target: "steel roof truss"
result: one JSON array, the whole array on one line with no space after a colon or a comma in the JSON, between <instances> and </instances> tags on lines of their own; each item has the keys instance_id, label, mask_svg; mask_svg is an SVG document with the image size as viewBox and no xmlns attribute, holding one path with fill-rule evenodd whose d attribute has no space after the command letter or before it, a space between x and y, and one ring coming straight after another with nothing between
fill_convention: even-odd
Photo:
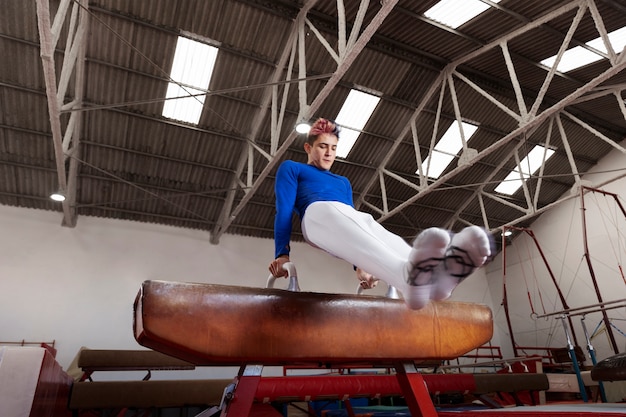
<instances>
[{"instance_id":1,"label":"steel roof truss","mask_svg":"<svg viewBox=\"0 0 626 417\"><path fill-rule=\"evenodd\" d=\"M552 106L539 112L539 108L553 78L554 68L549 71L530 111L527 113L520 86L513 63L508 52L508 42L516 37L572 10L578 8L559 51L562 55L587 8L589 8L600 33L607 43L606 31L593 1L576 1L568 4L496 40L450 64L441 74L425 95L411 118L376 171L389 175L385 167L390 160L408 131L411 130L416 151L417 171L421 186L413 185L418 192L412 197L390 210L386 210L387 204L381 209L375 210L383 213L378 221L384 221L446 183L468 167L515 139L532 131L553 118L558 121L573 175L579 182L579 175L566 136L566 131L558 118L561 112L582 126L595 136L617 148L622 152L626 152L623 148L587 124L565 111L566 107L577 102L584 101L586 94L593 92L594 98L607 94L615 93L621 112L626 115L626 109L619 93L625 87L621 85L603 92L598 92L597 87L622 71L626 67L624 52L611 60L611 67ZM437 89L441 89L429 151L432 152L441 114L442 99L447 82L455 109L455 117L458 123L463 119L454 90L452 76L456 76L488 100L498 108L515 119L520 124L517 128L480 152L464 164L460 164L449 172L425 187L427 181L423 172L415 127L416 121ZM501 49L516 95L519 113L514 112L490 94L472 82L458 71L457 67L496 47ZM526 214L520 221L538 213L538 196L542 181L538 181L533 200L529 196L528 188L525 188L526 208L514 204L495 195L485 193L482 185L475 194L476 198L487 196L492 199L515 208ZM364 198L376 180L381 181L377 174L370 179L357 202L357 206L365 203ZM502 169L506 160L489 175L489 180ZM518 145L509 156L519 159L517 155ZM458 218L462 208L455 215L451 222ZM487 216L482 214L487 228ZM545 163L540 172L544 173Z\"/></svg>"},{"instance_id":2,"label":"steel roof truss","mask_svg":"<svg viewBox=\"0 0 626 417\"><path fill-rule=\"evenodd\" d=\"M388 0L381 3L381 7L371 21L354 42L350 49L347 44L343 54L339 56L340 61L335 71L326 84L309 105L304 108L301 101L299 115L304 118L308 118L317 111L317 110L340 81L396 4L398 0ZM262 183L279 162L281 158L297 137L295 130L291 130L274 155L272 159L256 177L254 184L231 211L235 196L235 190L230 191L219 221L213 231L211 238L211 243L218 243L220 237L228 228L237 216L245 207ZM314 1L306 4L300 12L294 23L292 34L302 33L306 15ZM261 106L256 119L258 127L263 120L266 106ZM284 68L284 62L275 72L274 77L278 78L282 73L279 68ZM246 152L240 162L240 166L244 165L248 156ZM286 48L283 57L285 62L290 51ZM342 0L338 0L338 7L343 7ZM252 132L258 134L259 128L253 128ZM299 54L302 58L303 54L301 48ZM236 174L240 174L242 170L238 169ZM369 0L361 0L367 4ZM291 41L287 41L287 45L291 45ZM271 99L272 93L267 94ZM299 83L302 87L303 80ZM301 86L301 95L303 90Z\"/></svg>"}]
</instances>

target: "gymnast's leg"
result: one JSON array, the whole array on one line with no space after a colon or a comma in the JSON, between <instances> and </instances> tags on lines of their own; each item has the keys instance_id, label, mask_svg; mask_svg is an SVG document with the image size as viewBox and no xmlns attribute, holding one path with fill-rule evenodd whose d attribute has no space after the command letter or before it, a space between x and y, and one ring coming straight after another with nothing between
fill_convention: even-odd
<instances>
[{"instance_id":1,"label":"gymnast's leg","mask_svg":"<svg viewBox=\"0 0 626 417\"><path fill-rule=\"evenodd\" d=\"M439 264L449 243L449 234L441 229L433 228L427 229L417 237L412 248L403 239L387 230L374 220L371 215L356 210L350 206L336 202L316 202L309 206L302 221L302 230L305 238L310 244L359 267L401 291L408 306L415 309L423 307L430 298L432 284L430 275L434 267Z\"/></svg>"}]
</instances>

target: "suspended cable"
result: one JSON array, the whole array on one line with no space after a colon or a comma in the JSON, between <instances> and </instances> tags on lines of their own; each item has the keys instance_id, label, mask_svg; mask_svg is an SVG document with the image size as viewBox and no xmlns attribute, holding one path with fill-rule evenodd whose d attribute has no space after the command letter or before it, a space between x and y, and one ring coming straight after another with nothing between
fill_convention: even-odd
<instances>
[{"instance_id":1,"label":"suspended cable","mask_svg":"<svg viewBox=\"0 0 626 417\"><path fill-rule=\"evenodd\" d=\"M529 260L532 272L532 276L535 287L537 289L537 293L539 298L540 304L542 308L542 311L545 315L546 311L545 304L544 305L543 297L542 293L543 293L542 289L541 289L537 278L537 274L535 270L535 266L530 255L530 248L526 245L528 253ZM529 296L530 298L530 293Z\"/></svg>"},{"instance_id":2,"label":"suspended cable","mask_svg":"<svg viewBox=\"0 0 626 417\"><path fill-rule=\"evenodd\" d=\"M605 211L600 205L598 201L598 197L596 193L592 193L593 198L592 201L595 202L597 209L599 213L599 218L601 221L605 232L607 236L611 235L607 226L607 216L605 215ZM615 250L615 246L611 239L606 239L609 243L614 255L615 255L616 259L618 258L617 252ZM617 231L617 220L616 216L613 222L612 221L612 225ZM605 198L603 199L606 200L606 195L602 194L600 196ZM608 203L605 204L608 210Z\"/></svg>"},{"instance_id":3,"label":"suspended cable","mask_svg":"<svg viewBox=\"0 0 626 417\"><path fill-rule=\"evenodd\" d=\"M527 296L531 311L531 318L537 315L536 311L535 311L530 292L528 281L526 274L525 268L518 250L516 250L517 259L519 264L523 279L525 283ZM525 242L524 245L527 250L528 260L531 260L527 242Z\"/></svg>"},{"instance_id":4,"label":"suspended cable","mask_svg":"<svg viewBox=\"0 0 626 417\"><path fill-rule=\"evenodd\" d=\"M154 198L162 201L193 216L209 223L212 223L211 219L194 212L179 204L173 202L156 193L135 184L98 167L78 158L72 154L70 157L81 163L107 175L112 177L119 181L139 190L146 193Z\"/></svg>"}]
</instances>

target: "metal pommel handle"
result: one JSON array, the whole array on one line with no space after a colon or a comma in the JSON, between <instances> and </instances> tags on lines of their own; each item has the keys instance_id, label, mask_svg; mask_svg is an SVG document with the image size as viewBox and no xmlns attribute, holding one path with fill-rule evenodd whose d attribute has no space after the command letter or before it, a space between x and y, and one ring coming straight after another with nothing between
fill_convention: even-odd
<instances>
[{"instance_id":1,"label":"metal pommel handle","mask_svg":"<svg viewBox=\"0 0 626 417\"><path fill-rule=\"evenodd\" d=\"M387 292L386 292L385 296L386 298L395 299L401 299L401 297L397 289L393 286L388 286ZM356 292L358 295L362 294L364 290L366 289L362 287L360 283L359 283L357 287L357 291Z\"/></svg>"},{"instance_id":2,"label":"metal pommel handle","mask_svg":"<svg viewBox=\"0 0 626 417\"><path fill-rule=\"evenodd\" d=\"M300 289L298 281L296 269L295 265L291 262L286 262L288 263L283 264L283 269L287 271L288 275L289 283L287 289L289 291L300 292ZM267 281L266 288L274 288L274 283L277 278L270 274Z\"/></svg>"}]
</instances>

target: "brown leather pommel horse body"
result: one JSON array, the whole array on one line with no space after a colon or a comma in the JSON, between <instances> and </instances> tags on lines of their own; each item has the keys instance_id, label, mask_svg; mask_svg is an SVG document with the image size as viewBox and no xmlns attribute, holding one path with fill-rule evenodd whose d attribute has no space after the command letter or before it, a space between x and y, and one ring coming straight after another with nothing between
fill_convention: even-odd
<instances>
[{"instance_id":1,"label":"brown leather pommel horse body","mask_svg":"<svg viewBox=\"0 0 626 417\"><path fill-rule=\"evenodd\" d=\"M383 297L296 292L275 289L241 287L218 285L148 281L143 284L136 303L135 316L135 337L140 344L198 365L241 365L253 363L268 365L358 363L385 364L406 361L455 358L489 341L493 335L491 310L484 305L454 302L431 303L421 310L409 310L402 301Z\"/></svg>"},{"instance_id":2,"label":"brown leather pommel horse body","mask_svg":"<svg viewBox=\"0 0 626 417\"><path fill-rule=\"evenodd\" d=\"M135 301L134 332L136 340L142 345L198 365L242 367L237 387L239 393L245 366L294 365L328 366L335 365L366 364L376 366L392 366L396 368L403 391L411 390L415 401L413 415L437 415L419 373L407 369L405 365L424 361L456 358L489 341L493 333L491 309L483 305L459 302L433 302L420 310L409 310L402 300L376 296L296 292L270 288L257 288L159 281L145 281ZM249 415L249 407L245 409L231 415Z\"/></svg>"}]
</instances>

